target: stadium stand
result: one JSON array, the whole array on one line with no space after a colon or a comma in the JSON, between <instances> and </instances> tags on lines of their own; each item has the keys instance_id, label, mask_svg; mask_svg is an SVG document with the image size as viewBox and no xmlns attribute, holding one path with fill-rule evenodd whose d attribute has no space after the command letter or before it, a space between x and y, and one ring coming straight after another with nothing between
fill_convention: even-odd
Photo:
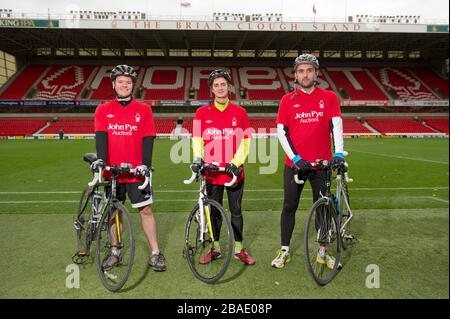
<instances>
[{"instance_id":1,"label":"stadium stand","mask_svg":"<svg viewBox=\"0 0 450 319\"><path fill-rule=\"evenodd\" d=\"M24 68L18 76L9 84L4 92L0 95L0 99L6 99L4 100L15 99L22 99L26 98L26 94L37 80L44 72L48 67L41 65L35 65L31 64Z\"/></svg>"},{"instance_id":2,"label":"stadium stand","mask_svg":"<svg viewBox=\"0 0 450 319\"><path fill-rule=\"evenodd\" d=\"M47 124L47 119L20 118L0 118L0 136L29 136L33 134L43 127Z\"/></svg>"},{"instance_id":3,"label":"stadium stand","mask_svg":"<svg viewBox=\"0 0 450 319\"><path fill-rule=\"evenodd\" d=\"M379 84L375 82L369 71L365 68L330 68L326 68L326 71L332 80L336 85L338 89L343 88L351 100L386 100L390 98L384 93Z\"/></svg>"},{"instance_id":4,"label":"stadium stand","mask_svg":"<svg viewBox=\"0 0 450 319\"><path fill-rule=\"evenodd\" d=\"M168 134L172 133L176 126L176 119L174 118L155 118L155 123L156 133L159 134Z\"/></svg>"},{"instance_id":5,"label":"stadium stand","mask_svg":"<svg viewBox=\"0 0 450 319\"><path fill-rule=\"evenodd\" d=\"M363 126L361 122L359 120L355 119L348 118L344 118L343 121L344 134L350 135L353 134L369 134L373 133L367 127Z\"/></svg>"},{"instance_id":6,"label":"stadium stand","mask_svg":"<svg viewBox=\"0 0 450 319\"><path fill-rule=\"evenodd\" d=\"M185 118L183 119L182 128L183 130L187 130L187 132L192 133L193 127L193 118Z\"/></svg>"},{"instance_id":7,"label":"stadium stand","mask_svg":"<svg viewBox=\"0 0 450 319\"><path fill-rule=\"evenodd\" d=\"M257 132L262 130L264 132L268 132L272 131L276 132L276 125L275 118L249 118L249 123L250 127L254 129L256 133Z\"/></svg>"},{"instance_id":8,"label":"stadium stand","mask_svg":"<svg viewBox=\"0 0 450 319\"><path fill-rule=\"evenodd\" d=\"M36 85L37 91L33 98L46 100L53 99L66 100L77 99L81 91L94 68L93 66L69 65L57 65L55 66L50 66L47 70L44 76Z\"/></svg>"},{"instance_id":9,"label":"stadium stand","mask_svg":"<svg viewBox=\"0 0 450 319\"><path fill-rule=\"evenodd\" d=\"M44 134L58 134L59 130L63 129L65 134L94 134L94 120L91 118L62 118L57 121L52 123L46 128L39 133Z\"/></svg>"},{"instance_id":10,"label":"stadium stand","mask_svg":"<svg viewBox=\"0 0 450 319\"><path fill-rule=\"evenodd\" d=\"M427 126L428 125L435 129L448 135L449 133L449 122L448 118L444 119L437 119L429 118L427 119L423 119L423 120Z\"/></svg>"},{"instance_id":11,"label":"stadium stand","mask_svg":"<svg viewBox=\"0 0 450 319\"><path fill-rule=\"evenodd\" d=\"M448 80L443 79L428 68L386 68L325 67L319 77L319 83L322 88L337 90L343 99L358 100L375 100L386 101L391 98L386 92L394 92L395 98L410 100L435 100L448 97ZM105 100L113 98L109 74L112 66L78 65L36 65L32 64L27 66L15 80L10 83L0 96L0 99L23 99L27 98L69 100L78 99ZM206 78L215 67L149 66L136 66L138 70L137 98L148 100L190 100L188 88L193 88L196 93L193 99L200 100L210 100L210 92ZM234 86L231 96L231 100L278 100L285 94L292 90L294 77L291 67L265 67L228 67ZM241 96L235 93L239 89L244 89L247 95ZM31 88L37 88L32 97L28 96ZM433 89L443 93L441 98Z\"/></svg>"},{"instance_id":12,"label":"stadium stand","mask_svg":"<svg viewBox=\"0 0 450 319\"><path fill-rule=\"evenodd\" d=\"M141 98L157 100L185 100L185 68L178 66L171 66L167 67L162 66L155 68L147 68L141 86L144 89L145 95Z\"/></svg>"},{"instance_id":13,"label":"stadium stand","mask_svg":"<svg viewBox=\"0 0 450 319\"><path fill-rule=\"evenodd\" d=\"M133 97L151 106L154 114L157 133L166 136L192 132L192 118L196 109L211 100L211 92L206 79L212 70L226 68L232 77L231 99L248 110L250 125L255 131L275 129L275 119L280 98L294 89L293 59L300 54L309 52L319 57L321 67L318 79L320 87L335 91L340 98L344 121L344 135L359 135L410 134L437 136L448 135L448 25L429 26L416 21L414 26L399 20L395 23L379 20L374 30L360 17L347 23L305 23L300 30L296 21L279 21L277 16L214 14L215 26L205 21L194 21L186 17L175 23L169 19L142 21L146 16L139 13L127 16L110 12L89 16L83 11L79 11L68 19L63 18L49 30L40 26L30 29L18 27L0 27L0 33L4 52L14 56L17 73L2 75L6 82L0 87L0 116L3 135L57 135L62 128L69 139L71 134L92 135L93 127L92 115L98 103L114 98L109 74L114 65L125 63L135 67L138 74ZM105 20L117 15L119 22L110 23ZM16 19L23 20L27 15L19 12ZM40 120L27 120L35 114ZM224 20L230 29L222 29ZM101 26L96 30L92 25Z\"/></svg>"},{"instance_id":14,"label":"stadium stand","mask_svg":"<svg viewBox=\"0 0 450 319\"><path fill-rule=\"evenodd\" d=\"M429 90L414 74L410 72L408 68L392 68L394 67L377 68L371 67L370 70L383 87L387 90L392 90L395 92L397 99L410 100L435 100L439 98Z\"/></svg>"},{"instance_id":15,"label":"stadium stand","mask_svg":"<svg viewBox=\"0 0 450 319\"><path fill-rule=\"evenodd\" d=\"M376 129L379 132L383 134L404 133L437 133L431 129L412 119L407 118L401 119L398 118L394 119L390 118L386 119L381 119L366 119L369 125Z\"/></svg>"},{"instance_id":16,"label":"stadium stand","mask_svg":"<svg viewBox=\"0 0 450 319\"><path fill-rule=\"evenodd\" d=\"M261 100L279 100L288 91L283 86L275 68L267 67L240 67L238 73L241 87L247 89L248 99Z\"/></svg>"},{"instance_id":17,"label":"stadium stand","mask_svg":"<svg viewBox=\"0 0 450 319\"><path fill-rule=\"evenodd\" d=\"M412 72L420 79L432 89L438 89L445 94L440 98L444 98L448 99L449 89L449 83L448 79L444 79L433 71L428 68L416 68L412 69L410 68L411 72Z\"/></svg>"},{"instance_id":18,"label":"stadium stand","mask_svg":"<svg viewBox=\"0 0 450 319\"><path fill-rule=\"evenodd\" d=\"M94 134L94 122L93 118L61 118L58 120L53 122L46 128L39 133L44 134L58 134L59 130L63 129L65 134ZM175 128L176 124L176 118L161 118L157 117L155 120L155 127L157 134L168 134L172 133Z\"/></svg>"}]
</instances>

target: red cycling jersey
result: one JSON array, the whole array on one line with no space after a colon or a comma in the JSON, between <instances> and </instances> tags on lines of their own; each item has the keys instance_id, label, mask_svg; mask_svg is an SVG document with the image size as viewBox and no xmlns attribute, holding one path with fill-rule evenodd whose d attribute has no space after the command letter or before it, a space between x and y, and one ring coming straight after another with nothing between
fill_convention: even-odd
<instances>
[{"instance_id":1,"label":"red cycling jersey","mask_svg":"<svg viewBox=\"0 0 450 319\"><path fill-rule=\"evenodd\" d=\"M98 106L96 109L94 118L95 122L95 131L102 131L107 132L108 139L106 165L113 165L120 166L121 163L130 163L133 168L142 164L142 138L148 136L156 136L155 126L151 108L147 104L141 103L133 99L127 106L123 106L116 100L112 100ZM136 177L132 174L124 174L118 178L118 183L124 183L139 182L143 180L142 176ZM110 177L108 176L105 171L105 178Z\"/></svg>"},{"instance_id":2,"label":"red cycling jersey","mask_svg":"<svg viewBox=\"0 0 450 319\"><path fill-rule=\"evenodd\" d=\"M212 104L203 106L196 110L193 126L193 137L201 137L204 142L204 161L207 163L218 162L222 168L232 160L242 140L246 138L251 138L251 133L249 130L249 122L247 113L245 109L230 102L223 112L218 109ZM231 181L232 177L223 172L209 172L205 174L207 183L212 184L221 185ZM244 180L244 172L242 172L240 180Z\"/></svg>"},{"instance_id":3,"label":"red cycling jersey","mask_svg":"<svg viewBox=\"0 0 450 319\"><path fill-rule=\"evenodd\" d=\"M290 93L283 96L280 103L276 124L281 124L288 128L288 136L296 153L302 158L310 162L315 162L316 159L322 159L331 160L332 155L331 150L331 121L333 117L341 117L340 104L337 96L333 91L325 90L317 86L311 94L307 94L298 89ZM292 166L292 161L286 156L285 165Z\"/></svg>"}]
</instances>

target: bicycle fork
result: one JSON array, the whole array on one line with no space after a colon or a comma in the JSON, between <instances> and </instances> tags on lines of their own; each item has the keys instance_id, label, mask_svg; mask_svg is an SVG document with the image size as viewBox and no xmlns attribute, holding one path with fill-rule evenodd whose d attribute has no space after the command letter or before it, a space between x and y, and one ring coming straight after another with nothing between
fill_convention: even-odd
<instances>
[{"instance_id":1,"label":"bicycle fork","mask_svg":"<svg viewBox=\"0 0 450 319\"><path fill-rule=\"evenodd\" d=\"M213 242L215 240L214 237L212 229L211 216L210 207L204 205L203 196L204 198L203 194L200 194L198 202L199 204L199 209L200 217L199 215L200 235L199 239L201 243L202 242L206 239L204 239L204 234L208 231Z\"/></svg>"},{"instance_id":2,"label":"bicycle fork","mask_svg":"<svg viewBox=\"0 0 450 319\"><path fill-rule=\"evenodd\" d=\"M336 177L337 182L336 191L337 196L335 198L335 203L337 210L338 215L341 214L348 214L348 215L344 223L345 224L340 225L340 232L343 237L345 229L345 228L349 222L350 222L353 217L347 198L346 194L345 196L343 185L341 184L342 180L342 178L340 175ZM343 204L343 211L340 210L340 205L341 201Z\"/></svg>"}]
</instances>

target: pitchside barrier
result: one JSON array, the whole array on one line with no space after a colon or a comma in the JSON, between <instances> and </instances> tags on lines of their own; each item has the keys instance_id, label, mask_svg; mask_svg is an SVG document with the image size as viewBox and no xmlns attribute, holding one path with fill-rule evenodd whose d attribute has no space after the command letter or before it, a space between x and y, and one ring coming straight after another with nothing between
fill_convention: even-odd
<instances>
[{"instance_id":1,"label":"pitchside barrier","mask_svg":"<svg viewBox=\"0 0 450 319\"><path fill-rule=\"evenodd\" d=\"M444 133L387 133L383 134L377 133L344 133L344 138L358 138L362 139L373 138L449 138L449 136ZM59 140L60 138L58 134L38 134L30 136L0 136L0 140L6 139L7 140ZM95 135L93 134L65 134L62 140L95 140ZM179 134L157 134L157 138L176 140L180 139L191 138L191 133L181 133ZM276 133L253 133L251 138L277 138Z\"/></svg>"}]
</instances>

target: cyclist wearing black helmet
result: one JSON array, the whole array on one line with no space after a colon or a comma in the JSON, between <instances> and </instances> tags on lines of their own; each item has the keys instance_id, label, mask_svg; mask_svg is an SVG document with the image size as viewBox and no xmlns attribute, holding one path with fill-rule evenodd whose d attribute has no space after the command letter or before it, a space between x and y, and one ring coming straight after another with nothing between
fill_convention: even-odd
<instances>
[{"instance_id":1,"label":"cyclist wearing black helmet","mask_svg":"<svg viewBox=\"0 0 450 319\"><path fill-rule=\"evenodd\" d=\"M195 113L192 143L194 156L193 170L198 169L198 165L204 161L208 163L217 162L225 168L225 172L205 172L208 196L222 204L224 192L226 188L231 215L231 222L234 234L235 244L235 258L247 265L252 265L256 262L242 245L243 235L242 201L244 186L244 177L243 166L248 154L251 135L248 130L249 126L248 116L245 109L229 101L229 94L232 76L225 70L219 69L214 71L209 75L208 82L213 98L209 104L201 107ZM205 255L200 257L199 263L204 264L209 263L220 257L219 240L213 243L213 248ZM214 237L219 238L221 222L216 216L217 212L213 211L211 217L213 228ZM225 188L224 184L231 181L232 172L240 176L236 186Z\"/></svg>"},{"instance_id":2,"label":"cyclist wearing black helmet","mask_svg":"<svg viewBox=\"0 0 450 319\"><path fill-rule=\"evenodd\" d=\"M294 91L283 96L280 103L277 119L277 129L279 141L286 154L284 173L284 200L280 223L281 229L281 247L271 265L276 268L282 268L290 261L291 257L289 246L295 223L295 214L298 207L304 184L297 184L294 180L294 174L301 174L303 178L310 181L313 193L313 201L318 200L321 191L325 195L326 187L325 172L311 169L311 163L318 159L331 160L333 165L340 165L344 163L343 138L343 129L341 113L338 97L333 91L325 90L317 86L319 63L317 58L311 54L302 54L295 59L294 67L295 81L298 86ZM334 257L326 253L326 246L321 246L317 256L317 261L328 266L334 266ZM334 153L331 152L333 142Z\"/></svg>"},{"instance_id":3,"label":"cyclist wearing black helmet","mask_svg":"<svg viewBox=\"0 0 450 319\"><path fill-rule=\"evenodd\" d=\"M125 201L127 192L133 208L138 208L140 215L141 223L151 251L151 255L148 264L156 271L162 271L166 269L165 259L158 246L156 221L151 206L153 202L152 190L150 185L142 191L138 189L145 176L151 176L151 168L153 144L156 133L152 110L148 105L137 101L132 97L133 89L137 79L137 74L134 68L127 65L118 65L111 72L110 78L116 98L97 106L95 113L95 126L96 148L98 159L92 165L92 170L96 172L99 166L112 165L119 166L123 163L130 163L136 170L136 176L132 174L124 174L118 178L117 198ZM104 262L110 267L120 261L120 250L112 246L112 255ZM104 178L108 178L107 171Z\"/></svg>"}]
</instances>

